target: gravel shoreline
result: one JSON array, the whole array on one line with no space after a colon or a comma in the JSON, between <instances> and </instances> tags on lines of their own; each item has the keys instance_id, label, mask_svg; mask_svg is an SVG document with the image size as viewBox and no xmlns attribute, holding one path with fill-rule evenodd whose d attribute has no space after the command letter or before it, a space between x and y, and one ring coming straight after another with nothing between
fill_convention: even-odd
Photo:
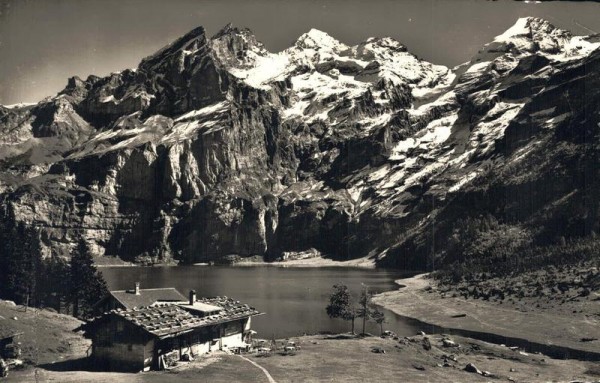
<instances>
[{"instance_id":1,"label":"gravel shoreline","mask_svg":"<svg viewBox=\"0 0 600 383\"><path fill-rule=\"evenodd\" d=\"M600 340L587 342L582 339L600 339L600 325L598 321L586 319L581 313L570 315L557 315L551 312L538 310L530 303L523 312L521 307L517 308L476 299L465 299L461 297L442 297L425 273L413 277L397 280L396 283L402 287L398 290L385 292L374 297L374 302L399 315L417 320L452 332L486 338L487 341L496 341L505 338L507 342L526 342L549 351L555 350L559 356L588 360L600 360Z\"/></svg>"}]
</instances>

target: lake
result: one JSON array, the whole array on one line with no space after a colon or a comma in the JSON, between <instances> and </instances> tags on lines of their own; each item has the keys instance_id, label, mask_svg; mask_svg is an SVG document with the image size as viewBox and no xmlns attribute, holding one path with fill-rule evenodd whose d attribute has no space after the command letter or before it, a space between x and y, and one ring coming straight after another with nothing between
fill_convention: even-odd
<instances>
[{"instance_id":1,"label":"lake","mask_svg":"<svg viewBox=\"0 0 600 383\"><path fill-rule=\"evenodd\" d=\"M363 285L367 285L370 291L376 293L396 289L395 279L408 276L397 271L368 269L330 267L316 268L291 268L268 266L178 266L176 267L104 267L100 269L108 285L111 290L133 289L135 281L141 282L141 288L175 287L187 297L190 289L195 289L199 297L226 296L246 303L267 314L253 318L253 328L261 338L281 338L323 332L346 332L350 330L350 323L337 319L333 320L328 317L325 310L334 283L345 283L358 299ZM385 309L386 319L384 329L391 330L402 336L415 335L419 330L418 325L402 318ZM367 327L367 331L374 334L379 334L379 325L370 322ZM362 320L356 319L356 331L361 332Z\"/></svg>"}]
</instances>

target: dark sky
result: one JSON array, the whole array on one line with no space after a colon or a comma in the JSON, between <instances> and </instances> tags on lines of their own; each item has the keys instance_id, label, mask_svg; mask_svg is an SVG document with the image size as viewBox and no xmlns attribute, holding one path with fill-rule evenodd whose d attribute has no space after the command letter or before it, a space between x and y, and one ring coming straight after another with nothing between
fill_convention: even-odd
<instances>
[{"instance_id":1,"label":"dark sky","mask_svg":"<svg viewBox=\"0 0 600 383\"><path fill-rule=\"evenodd\" d=\"M0 0L0 103L33 102L54 94L65 86L67 78L73 75L85 77L90 74L105 75L114 71L136 66L141 59L198 25L203 25L211 35L230 22L239 27L249 27L272 52L285 49L300 35L313 27L320 29L348 44L355 44L371 36L392 36L406 45L412 53L431 62L453 66L468 60L483 45L512 25L521 16L542 16L556 25L578 34L591 34L590 30L600 31L600 4L573 2L528 3L505 0L494 1L476 0L362 0L256 0Z\"/></svg>"}]
</instances>

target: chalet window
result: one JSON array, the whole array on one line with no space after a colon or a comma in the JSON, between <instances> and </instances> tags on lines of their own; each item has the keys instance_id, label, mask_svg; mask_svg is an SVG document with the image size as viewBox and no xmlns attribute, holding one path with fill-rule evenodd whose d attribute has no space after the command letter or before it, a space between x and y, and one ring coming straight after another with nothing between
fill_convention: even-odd
<instances>
[{"instance_id":1,"label":"chalet window","mask_svg":"<svg viewBox=\"0 0 600 383\"><path fill-rule=\"evenodd\" d=\"M224 336L228 336L237 334L241 332L240 322L230 322L225 324L224 329Z\"/></svg>"},{"instance_id":2,"label":"chalet window","mask_svg":"<svg viewBox=\"0 0 600 383\"><path fill-rule=\"evenodd\" d=\"M128 351L132 351L133 349L133 345L132 344L128 344Z\"/></svg>"},{"instance_id":3,"label":"chalet window","mask_svg":"<svg viewBox=\"0 0 600 383\"><path fill-rule=\"evenodd\" d=\"M117 332L122 332L124 329L124 323L120 321L118 322L117 323Z\"/></svg>"}]
</instances>

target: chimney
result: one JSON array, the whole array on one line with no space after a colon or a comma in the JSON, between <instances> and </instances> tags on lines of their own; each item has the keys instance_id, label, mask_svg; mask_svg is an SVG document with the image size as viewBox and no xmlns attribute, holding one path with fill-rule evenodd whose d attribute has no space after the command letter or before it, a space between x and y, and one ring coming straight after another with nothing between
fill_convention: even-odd
<instances>
[{"instance_id":1,"label":"chimney","mask_svg":"<svg viewBox=\"0 0 600 383\"><path fill-rule=\"evenodd\" d=\"M193 305L195 303L196 299L196 294L195 290L190 290L189 295L189 305Z\"/></svg>"},{"instance_id":2,"label":"chimney","mask_svg":"<svg viewBox=\"0 0 600 383\"><path fill-rule=\"evenodd\" d=\"M135 282L135 295L140 295L140 282Z\"/></svg>"}]
</instances>

